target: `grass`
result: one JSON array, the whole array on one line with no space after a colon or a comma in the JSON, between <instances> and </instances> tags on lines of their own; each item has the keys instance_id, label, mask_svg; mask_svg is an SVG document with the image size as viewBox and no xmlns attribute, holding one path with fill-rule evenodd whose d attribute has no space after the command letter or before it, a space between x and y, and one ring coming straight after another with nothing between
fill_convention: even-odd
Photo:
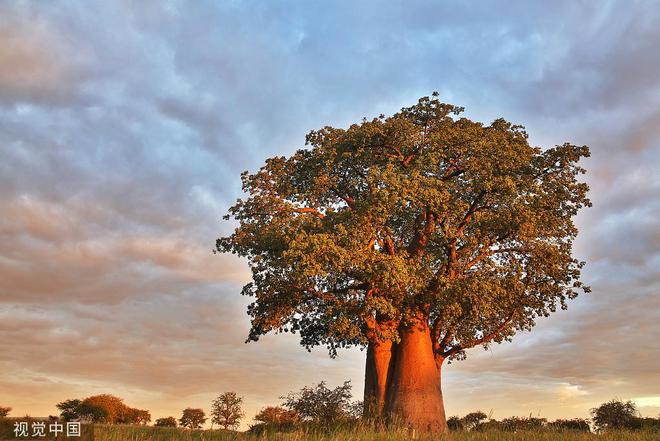
<instances>
[{"instance_id":1,"label":"grass","mask_svg":"<svg viewBox=\"0 0 660 441\"><path fill-rule=\"evenodd\" d=\"M340 427L328 430L309 429L283 433L270 433L258 435L220 430L187 430L179 428L161 428L155 427L118 425L114 426L98 425L85 425L83 429L83 436L79 438L54 437L38 438L33 439L95 441L328 441L332 440L343 441L402 441L412 439L412 435L404 431L396 432L380 432L360 427ZM491 432L457 432L444 436L416 436L415 439L422 441L559 441L659 441L660 435L656 433L637 431L614 432L600 435L568 431L562 432L539 431L513 433L509 432L489 431ZM14 438L12 419L0 421L0 441L31 438Z\"/></svg>"},{"instance_id":2,"label":"grass","mask_svg":"<svg viewBox=\"0 0 660 441\"><path fill-rule=\"evenodd\" d=\"M284 433L275 433L256 435L218 430L192 431L174 428L137 427L122 426L96 426L94 441L238 441L327 441L331 440L344 441L400 441L412 439L411 435L406 432L385 433L364 429L340 429L325 431L313 430ZM596 441L658 441L658 434L639 432L619 432L600 435L586 433L566 432L523 432L519 433L497 432L458 432L442 437L416 436L419 441L441 440L454 441Z\"/></svg>"}]
</instances>

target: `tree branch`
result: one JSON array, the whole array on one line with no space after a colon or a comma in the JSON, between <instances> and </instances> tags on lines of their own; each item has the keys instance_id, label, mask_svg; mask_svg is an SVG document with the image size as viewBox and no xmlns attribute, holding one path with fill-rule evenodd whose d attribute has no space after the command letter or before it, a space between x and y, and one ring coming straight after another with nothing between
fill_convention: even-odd
<instances>
[{"instance_id":1,"label":"tree branch","mask_svg":"<svg viewBox=\"0 0 660 441\"><path fill-rule=\"evenodd\" d=\"M480 338L470 341L464 344L460 344L442 353L442 357L446 358L451 356L466 349L468 349L478 345L487 343L491 341L499 335L509 324L513 319L517 311L514 309L507 319L501 324L495 330L488 334L486 334Z\"/></svg>"},{"instance_id":2,"label":"tree branch","mask_svg":"<svg viewBox=\"0 0 660 441\"><path fill-rule=\"evenodd\" d=\"M297 213L305 213L312 214L316 216L320 219L322 219L326 216L324 214L320 212L316 209L307 207L302 207L304 208L293 208L293 211Z\"/></svg>"}]
</instances>

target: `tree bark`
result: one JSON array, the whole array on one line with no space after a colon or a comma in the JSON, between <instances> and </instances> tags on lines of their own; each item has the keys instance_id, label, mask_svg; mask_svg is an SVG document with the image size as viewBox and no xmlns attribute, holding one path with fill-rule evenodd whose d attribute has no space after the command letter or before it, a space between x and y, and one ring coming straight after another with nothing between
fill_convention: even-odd
<instances>
[{"instance_id":1,"label":"tree bark","mask_svg":"<svg viewBox=\"0 0 660 441\"><path fill-rule=\"evenodd\" d=\"M388 386L392 370L393 356L393 350L396 345L390 340L379 342L370 342L368 345L365 372L364 411L364 415L368 420L377 421L383 417Z\"/></svg>"},{"instance_id":2,"label":"tree bark","mask_svg":"<svg viewBox=\"0 0 660 441\"><path fill-rule=\"evenodd\" d=\"M400 342L396 348L394 361L386 399L385 412L391 424L402 424L419 432L444 432L448 431L441 388L440 369L435 360L430 332L426 318L420 317L414 322L399 328Z\"/></svg>"}]
</instances>

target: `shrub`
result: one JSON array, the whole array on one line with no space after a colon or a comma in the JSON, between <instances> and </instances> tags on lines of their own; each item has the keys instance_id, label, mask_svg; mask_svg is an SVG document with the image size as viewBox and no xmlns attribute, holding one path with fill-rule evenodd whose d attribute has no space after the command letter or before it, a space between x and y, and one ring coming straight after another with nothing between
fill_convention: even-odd
<instances>
[{"instance_id":1,"label":"shrub","mask_svg":"<svg viewBox=\"0 0 660 441\"><path fill-rule=\"evenodd\" d=\"M531 417L510 417L505 419L501 421L502 426L502 430L507 431L513 432L522 431L533 431L542 429L546 424L547 420L544 418L538 418L529 416Z\"/></svg>"},{"instance_id":2,"label":"shrub","mask_svg":"<svg viewBox=\"0 0 660 441\"><path fill-rule=\"evenodd\" d=\"M9 407L0 406L0 417L6 417L11 411L12 409L13 408Z\"/></svg>"},{"instance_id":3,"label":"shrub","mask_svg":"<svg viewBox=\"0 0 660 441\"><path fill-rule=\"evenodd\" d=\"M457 416L453 416L447 419L447 424L450 431L459 431L464 429L462 419Z\"/></svg>"},{"instance_id":4,"label":"shrub","mask_svg":"<svg viewBox=\"0 0 660 441\"><path fill-rule=\"evenodd\" d=\"M313 387L305 387L296 393L291 393L284 397L283 407L294 412L304 420L322 424L326 424L355 419L356 407L361 405L351 403L352 396L351 391L352 387L349 381L345 381L344 384L333 389L328 388L324 381Z\"/></svg>"},{"instance_id":5,"label":"shrub","mask_svg":"<svg viewBox=\"0 0 660 441\"><path fill-rule=\"evenodd\" d=\"M170 417L160 418L156 419L155 423L154 425L158 427L175 427L177 426L177 422L175 418L171 416Z\"/></svg>"},{"instance_id":6,"label":"shrub","mask_svg":"<svg viewBox=\"0 0 660 441\"><path fill-rule=\"evenodd\" d=\"M639 424L637 421L637 409L635 404L631 401L624 402L618 399L614 399L595 408L591 409L592 418L597 431L601 432L610 430L625 429L632 429L639 428Z\"/></svg>"},{"instance_id":7,"label":"shrub","mask_svg":"<svg viewBox=\"0 0 660 441\"><path fill-rule=\"evenodd\" d=\"M590 427L588 421L584 419L578 418L573 419L558 419L552 422L548 423L548 428L557 431L571 430L574 431L590 432Z\"/></svg>"}]
</instances>

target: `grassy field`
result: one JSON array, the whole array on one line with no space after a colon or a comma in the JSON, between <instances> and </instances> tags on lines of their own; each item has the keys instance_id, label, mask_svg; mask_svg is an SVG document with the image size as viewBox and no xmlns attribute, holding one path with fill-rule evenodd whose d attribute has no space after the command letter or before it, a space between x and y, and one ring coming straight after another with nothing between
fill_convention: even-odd
<instances>
[{"instance_id":1,"label":"grassy field","mask_svg":"<svg viewBox=\"0 0 660 441\"><path fill-rule=\"evenodd\" d=\"M221 431L187 431L179 429L151 428L117 427L95 427L95 441L227 441L231 440L244 441L274 440L283 441L324 441L328 440L349 441L399 441L408 440L412 438L408 433L381 433L364 430L341 430L324 433L320 432L297 432L263 435L259 436L242 433L236 433ZM583 433L565 432L529 432L523 433L489 432L482 433L474 432L458 432L442 437L432 437L416 436L417 440L486 441L589 441L656 441L660 440L660 435L656 433L632 432L621 432L599 435Z\"/></svg>"},{"instance_id":2,"label":"grassy field","mask_svg":"<svg viewBox=\"0 0 660 441\"><path fill-rule=\"evenodd\" d=\"M331 440L348 441L400 441L412 439L411 434L402 432L396 433L375 432L365 429L339 429L327 431L302 431L286 433L276 433L257 435L219 430L198 430L194 431L177 428L165 428L117 425L113 426L97 425L93 426L89 425L83 427L83 436L79 438L68 438L64 436L40 438L15 438L12 429L13 423L6 420L0 426L0 441L22 439L100 441L268 441L327 441ZM490 431L492 432L457 432L441 437L433 437L417 436L413 439L424 441L436 440L459 441L622 441L660 441L660 434L648 432L616 432L600 435L575 432L523 432L515 433Z\"/></svg>"}]
</instances>

